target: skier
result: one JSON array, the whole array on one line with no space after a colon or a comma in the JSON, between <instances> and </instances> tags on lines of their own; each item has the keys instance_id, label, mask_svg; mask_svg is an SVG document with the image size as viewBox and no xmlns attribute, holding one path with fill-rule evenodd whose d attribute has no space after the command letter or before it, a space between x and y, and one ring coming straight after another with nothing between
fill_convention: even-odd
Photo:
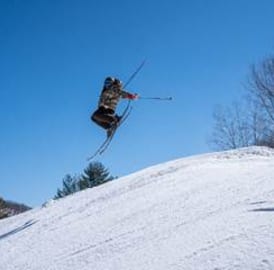
<instances>
[{"instance_id":1,"label":"skier","mask_svg":"<svg viewBox=\"0 0 274 270\"><path fill-rule=\"evenodd\" d=\"M111 77L107 77L104 82L103 90L102 90L99 101L98 108L91 116L91 120L103 128L107 130L107 137L111 136L112 132L117 126L122 116L118 116L115 112L117 106L120 99L123 98L127 99L134 100L138 99L138 94L134 94L127 92L123 89L122 83L119 79Z\"/></svg>"}]
</instances>

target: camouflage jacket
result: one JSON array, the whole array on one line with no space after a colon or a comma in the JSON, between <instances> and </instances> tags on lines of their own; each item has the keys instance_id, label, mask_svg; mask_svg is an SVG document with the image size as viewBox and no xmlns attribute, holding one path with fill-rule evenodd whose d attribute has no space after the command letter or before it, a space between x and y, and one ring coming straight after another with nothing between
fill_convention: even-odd
<instances>
[{"instance_id":1,"label":"camouflage jacket","mask_svg":"<svg viewBox=\"0 0 274 270\"><path fill-rule=\"evenodd\" d=\"M103 88L99 101L98 107L104 107L104 108L113 110L115 112L117 106L120 99L123 98L129 98L129 100L132 96L133 95L121 89L118 86L114 85L113 85L108 88Z\"/></svg>"}]
</instances>

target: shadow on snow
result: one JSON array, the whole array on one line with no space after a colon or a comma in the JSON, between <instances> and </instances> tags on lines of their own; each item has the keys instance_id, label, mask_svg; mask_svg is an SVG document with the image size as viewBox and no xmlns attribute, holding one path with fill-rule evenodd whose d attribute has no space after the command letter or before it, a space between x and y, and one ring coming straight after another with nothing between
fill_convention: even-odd
<instances>
[{"instance_id":1,"label":"shadow on snow","mask_svg":"<svg viewBox=\"0 0 274 270\"><path fill-rule=\"evenodd\" d=\"M0 235L0 240L2 240L17 233L22 231L28 228L38 222L36 221L31 220L29 221L15 229L2 235Z\"/></svg>"}]
</instances>

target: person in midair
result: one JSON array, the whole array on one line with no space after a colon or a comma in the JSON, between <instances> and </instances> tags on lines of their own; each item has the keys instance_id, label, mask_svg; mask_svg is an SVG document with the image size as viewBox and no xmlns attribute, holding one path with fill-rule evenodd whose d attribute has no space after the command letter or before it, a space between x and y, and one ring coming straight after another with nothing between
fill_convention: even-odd
<instances>
[{"instance_id":1,"label":"person in midair","mask_svg":"<svg viewBox=\"0 0 274 270\"><path fill-rule=\"evenodd\" d=\"M107 134L108 138L111 135L112 131L118 124L121 119L115 112L117 106L121 98L126 99L134 100L138 99L138 94L133 94L123 90L123 86L121 81L119 79L111 77L107 77L104 82L104 85L100 97L97 110L91 115L91 120L103 128L107 130Z\"/></svg>"}]
</instances>

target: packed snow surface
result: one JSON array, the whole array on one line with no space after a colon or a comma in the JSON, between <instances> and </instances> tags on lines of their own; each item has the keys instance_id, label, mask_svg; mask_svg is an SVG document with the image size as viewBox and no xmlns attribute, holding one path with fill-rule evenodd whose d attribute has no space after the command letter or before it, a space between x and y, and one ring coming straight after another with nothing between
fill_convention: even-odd
<instances>
[{"instance_id":1,"label":"packed snow surface","mask_svg":"<svg viewBox=\"0 0 274 270\"><path fill-rule=\"evenodd\" d=\"M222 152L184 158L154 166L95 188L87 190L47 204L40 208L0 221L0 270L7 270L117 270L194 270L241 269L247 270L274 269L274 151L268 148L252 147L232 151Z\"/></svg>"}]
</instances>

